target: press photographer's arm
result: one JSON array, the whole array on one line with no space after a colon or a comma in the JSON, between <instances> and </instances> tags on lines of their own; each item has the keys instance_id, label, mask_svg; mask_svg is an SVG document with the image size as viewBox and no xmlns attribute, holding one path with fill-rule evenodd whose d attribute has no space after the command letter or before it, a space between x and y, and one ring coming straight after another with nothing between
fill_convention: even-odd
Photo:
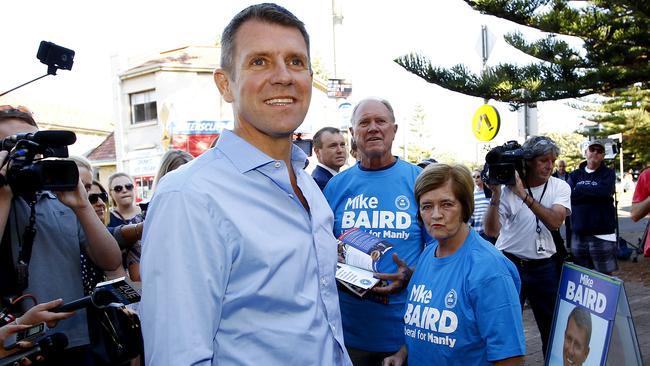
<instances>
[{"instance_id":1,"label":"press photographer's arm","mask_svg":"<svg viewBox=\"0 0 650 366\"><path fill-rule=\"evenodd\" d=\"M58 198L62 203L71 208L77 217L86 235L88 242L87 252L94 264L107 271L116 270L121 264L121 252L115 240L99 219L88 199L88 195L80 179L75 190L55 192Z\"/></svg>"},{"instance_id":2,"label":"press photographer's arm","mask_svg":"<svg viewBox=\"0 0 650 366\"><path fill-rule=\"evenodd\" d=\"M510 187L514 194L516 194L544 224L549 230L556 230L560 228L567 214L567 209L560 205L556 204L549 208L542 205L530 195L527 193L522 181L516 172L516 184Z\"/></svg>"}]
</instances>

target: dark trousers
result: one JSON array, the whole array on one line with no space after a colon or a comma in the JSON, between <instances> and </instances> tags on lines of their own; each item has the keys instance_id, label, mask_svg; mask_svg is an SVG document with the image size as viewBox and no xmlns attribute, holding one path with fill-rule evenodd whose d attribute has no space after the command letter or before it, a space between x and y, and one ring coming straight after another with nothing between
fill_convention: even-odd
<instances>
[{"instance_id":1,"label":"dark trousers","mask_svg":"<svg viewBox=\"0 0 650 366\"><path fill-rule=\"evenodd\" d=\"M571 223L570 216L567 216L565 220L565 226L566 246L570 253L571 252L572 242L572 236Z\"/></svg>"},{"instance_id":2,"label":"dark trousers","mask_svg":"<svg viewBox=\"0 0 650 366\"><path fill-rule=\"evenodd\" d=\"M559 284L560 272L560 268L554 260L529 261L513 261L518 271L522 285L520 295L520 302L523 309L523 304L527 299L533 312L541 337L544 356L546 358L556 300Z\"/></svg>"}]
</instances>

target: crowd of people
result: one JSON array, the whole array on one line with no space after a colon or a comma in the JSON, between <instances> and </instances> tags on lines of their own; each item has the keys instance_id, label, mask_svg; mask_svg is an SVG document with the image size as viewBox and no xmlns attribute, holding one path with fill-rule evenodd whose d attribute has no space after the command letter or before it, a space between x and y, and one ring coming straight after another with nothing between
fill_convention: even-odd
<instances>
[{"instance_id":1,"label":"crowd of people","mask_svg":"<svg viewBox=\"0 0 650 366\"><path fill-rule=\"evenodd\" d=\"M587 143L584 163L568 174L563 160L554 174L555 161L562 153L553 139L536 135L524 141L523 169L515 174L514 184L492 184L482 169L471 170L462 165L439 163L431 158L415 166L391 153L398 126L391 102L375 97L360 100L352 111L349 131L355 163L343 170L349 157L345 137L338 128L326 127L314 134L314 150L318 163L311 175L305 171L306 154L291 142L292 135L305 118L311 100L312 76L309 36L302 21L276 4L257 4L244 9L231 20L221 36L221 67L214 72L215 83L224 100L233 105L234 130L224 130L215 145L197 158L176 149L165 153L155 181L153 197L147 209L136 204L134 179L119 171L109 177L107 190L96 180L90 163L80 156L71 158L79 169L79 182L74 190L15 195L9 185L0 187L0 228L2 232L0 287L3 297L22 296L11 305L22 316L9 317L0 330L0 340L42 321L67 336L68 346L60 357L66 365L101 365L94 357L92 311L54 312L60 304L91 294L98 281L126 276L142 285L142 302L126 310L140 315L144 348L139 359L129 362L150 365L432 365L521 365L526 352L522 316L524 302L532 308L546 354L565 247L558 229L570 217L570 253L577 264L609 274L617 270L613 198L615 173L603 164L605 144L598 139ZM356 227L391 243L391 258L373 275L382 281L362 297L336 283L337 237ZM0 108L0 138L39 129L31 114L22 108ZM578 309L566 328L576 345L565 349L565 357L573 364L587 356L589 341L574 335L586 329ZM645 171L639 178L632 208L633 219L640 220L650 212L649 172ZM23 342L16 351L0 350L0 358L32 346ZM24 293L41 304L29 308ZM7 151L1 151L0 160L7 161ZM0 173L7 175L7 163Z\"/></svg>"},{"instance_id":2,"label":"crowd of people","mask_svg":"<svg viewBox=\"0 0 650 366\"><path fill-rule=\"evenodd\" d=\"M91 342L95 336L89 332L96 320L93 309L59 313L50 311L66 302L70 302L91 294L98 282L128 275L133 281L139 281L139 246L144 218L136 204L133 179L125 173L115 173L109 179L109 192L95 179L92 165L84 157L70 156L78 170L79 182L73 191L40 191L15 194L9 183L0 187L0 222L2 226L2 272L0 276L4 313L8 323L0 332L1 341L11 334L43 322L52 327L50 331L64 334L67 339L67 348L57 356L57 361L69 365L94 365ZM0 110L0 138L37 131L38 127L30 111L23 107L3 106ZM169 151L163 158L160 176L190 160L191 156L185 152ZM6 177L9 164L8 151L1 151L0 159L3 163L1 174ZM12 352L16 353L31 345L23 342ZM2 348L0 355L5 356L10 353ZM24 315L19 317L10 315L10 311ZM109 194L113 202L109 204Z\"/></svg>"}]
</instances>

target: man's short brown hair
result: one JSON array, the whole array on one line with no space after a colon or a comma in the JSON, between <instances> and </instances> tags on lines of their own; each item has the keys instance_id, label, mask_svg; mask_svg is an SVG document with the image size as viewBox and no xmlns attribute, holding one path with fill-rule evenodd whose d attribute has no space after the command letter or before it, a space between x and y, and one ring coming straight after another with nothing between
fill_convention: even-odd
<instances>
[{"instance_id":1,"label":"man's short brown hair","mask_svg":"<svg viewBox=\"0 0 650 366\"><path fill-rule=\"evenodd\" d=\"M306 45L308 58L310 53L310 45L309 36L306 30L304 23L300 20L292 13L283 7L276 4L268 3L263 3L250 6L239 12L230 22L223 31L221 38L221 68L227 72L232 78L234 70L233 65L236 45L235 38L238 30L246 21L253 20L257 20L262 22L295 28L301 33ZM311 64L309 68L311 71Z\"/></svg>"}]
</instances>

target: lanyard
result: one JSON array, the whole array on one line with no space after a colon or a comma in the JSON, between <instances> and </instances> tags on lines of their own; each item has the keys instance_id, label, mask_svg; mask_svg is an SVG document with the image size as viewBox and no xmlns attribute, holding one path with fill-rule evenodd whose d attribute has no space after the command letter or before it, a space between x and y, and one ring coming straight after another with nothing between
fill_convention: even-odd
<instances>
[{"instance_id":1,"label":"lanyard","mask_svg":"<svg viewBox=\"0 0 650 366\"><path fill-rule=\"evenodd\" d=\"M535 216L536 222L536 231L538 235L541 235L541 228L539 224L539 219L536 214ZM547 180L544 185L542 193L538 201L540 201L539 202L541 206L541 201L544 195L547 188L548 182ZM532 191L528 183L526 184L529 194L533 200L535 199L533 195Z\"/></svg>"}]
</instances>

